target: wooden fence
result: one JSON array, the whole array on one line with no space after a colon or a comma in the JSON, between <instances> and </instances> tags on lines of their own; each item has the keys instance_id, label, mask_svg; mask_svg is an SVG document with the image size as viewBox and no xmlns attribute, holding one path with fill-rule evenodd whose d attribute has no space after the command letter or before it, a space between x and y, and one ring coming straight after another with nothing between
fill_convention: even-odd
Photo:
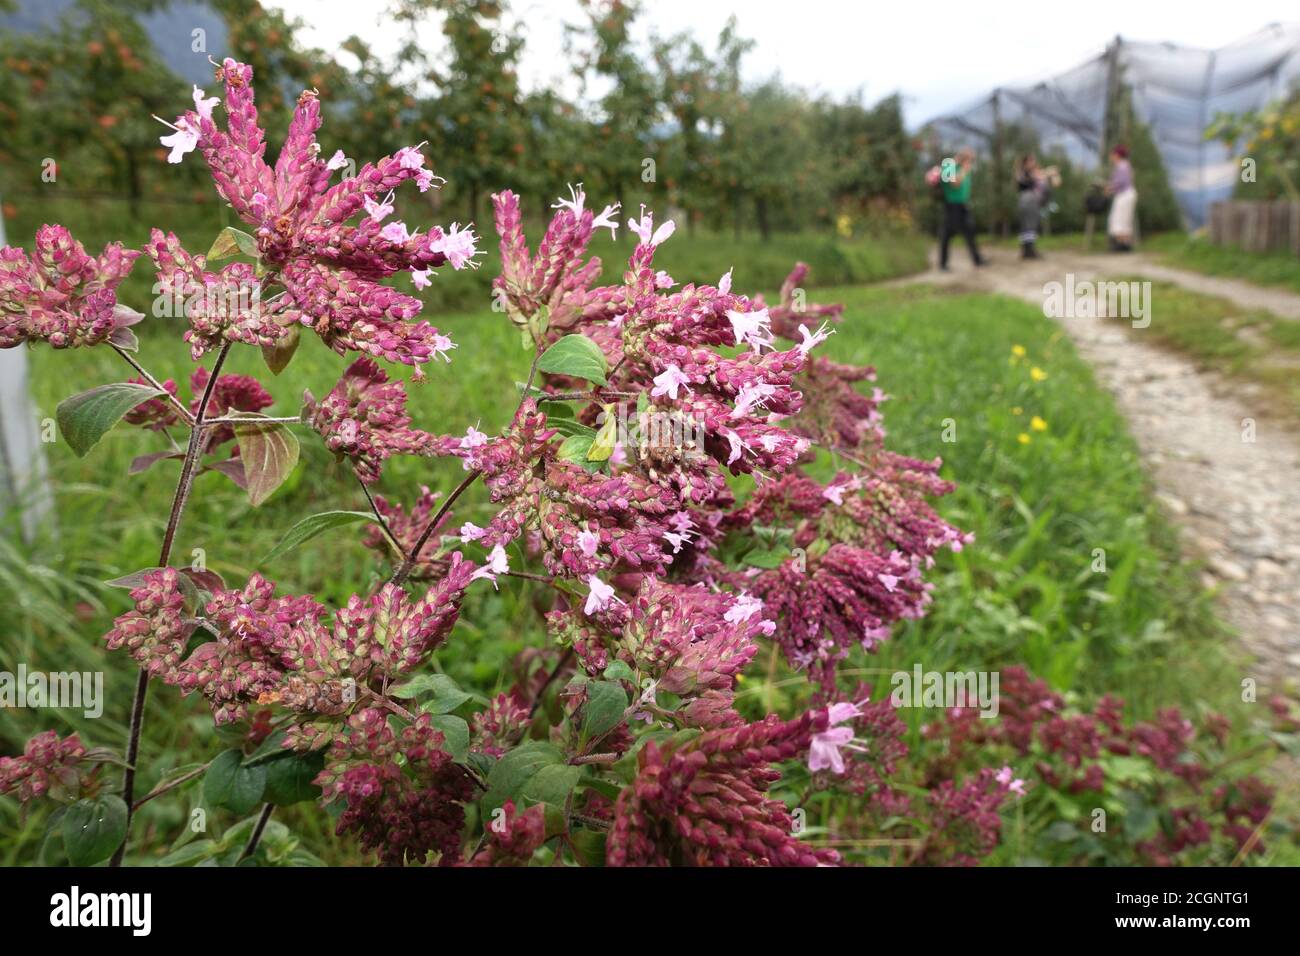
<instances>
[{"instance_id":1,"label":"wooden fence","mask_svg":"<svg viewBox=\"0 0 1300 956\"><path fill-rule=\"evenodd\" d=\"M1209 237L1214 244L1236 246L1252 252L1287 250L1293 255L1300 256L1300 203L1284 199L1271 201L1255 200L1232 200L1213 203L1210 210Z\"/></svg>"}]
</instances>

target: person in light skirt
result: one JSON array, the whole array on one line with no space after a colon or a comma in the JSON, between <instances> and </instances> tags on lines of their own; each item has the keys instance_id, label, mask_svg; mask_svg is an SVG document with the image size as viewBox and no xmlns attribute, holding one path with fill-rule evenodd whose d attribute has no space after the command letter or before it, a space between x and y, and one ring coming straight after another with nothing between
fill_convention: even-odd
<instances>
[{"instance_id":1,"label":"person in light skirt","mask_svg":"<svg viewBox=\"0 0 1300 956\"><path fill-rule=\"evenodd\" d=\"M1138 194L1134 184L1134 177L1127 147L1121 144L1114 147L1110 154L1112 170L1105 192L1112 197L1108 220L1108 235L1112 251L1128 252L1132 250Z\"/></svg>"}]
</instances>

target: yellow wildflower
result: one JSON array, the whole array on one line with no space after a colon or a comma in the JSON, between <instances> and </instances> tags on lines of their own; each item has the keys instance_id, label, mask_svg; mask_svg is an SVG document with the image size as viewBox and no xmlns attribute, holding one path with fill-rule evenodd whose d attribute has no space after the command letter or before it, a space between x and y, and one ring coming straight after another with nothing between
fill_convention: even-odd
<instances>
[{"instance_id":1,"label":"yellow wildflower","mask_svg":"<svg viewBox=\"0 0 1300 956\"><path fill-rule=\"evenodd\" d=\"M1046 431L1048 427L1047 421L1036 415L1032 417L1030 424L1032 430L1039 431Z\"/></svg>"},{"instance_id":2,"label":"yellow wildflower","mask_svg":"<svg viewBox=\"0 0 1300 956\"><path fill-rule=\"evenodd\" d=\"M1032 379L1037 382L1043 381L1049 376L1040 367L1035 366L1031 368L1030 373Z\"/></svg>"},{"instance_id":3,"label":"yellow wildflower","mask_svg":"<svg viewBox=\"0 0 1300 956\"><path fill-rule=\"evenodd\" d=\"M1019 443L1024 444L1029 444L1032 440L1030 435L1022 432L1018 435L1017 439Z\"/></svg>"}]
</instances>

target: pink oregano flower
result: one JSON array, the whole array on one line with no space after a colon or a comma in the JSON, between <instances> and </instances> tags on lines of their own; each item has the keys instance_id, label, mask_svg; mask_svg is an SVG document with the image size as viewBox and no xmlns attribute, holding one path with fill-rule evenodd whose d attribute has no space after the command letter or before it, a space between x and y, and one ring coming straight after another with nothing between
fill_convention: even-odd
<instances>
[{"instance_id":1,"label":"pink oregano flower","mask_svg":"<svg viewBox=\"0 0 1300 956\"><path fill-rule=\"evenodd\" d=\"M380 283L397 272L422 272L448 264L457 269L470 266L478 252L473 229L408 231L403 222L381 223L391 211L390 193L405 180L415 180L422 192L436 180L418 147L405 147L393 156L363 165L355 175L331 186L331 174L346 163L321 160L316 135L321 123L318 97L310 90L299 96L284 144L273 168L264 161L266 146L253 98L251 68L228 58L216 72L225 89L225 130L216 123L208 106L185 114L177 119L173 156L193 143L209 165L218 191L252 230L264 265L284 291L259 307L259 314L282 328L296 322L314 329L330 347L341 353L352 350L416 367L419 379L421 366L451 347L429 323L413 321L422 309L419 300Z\"/></svg>"}]
</instances>

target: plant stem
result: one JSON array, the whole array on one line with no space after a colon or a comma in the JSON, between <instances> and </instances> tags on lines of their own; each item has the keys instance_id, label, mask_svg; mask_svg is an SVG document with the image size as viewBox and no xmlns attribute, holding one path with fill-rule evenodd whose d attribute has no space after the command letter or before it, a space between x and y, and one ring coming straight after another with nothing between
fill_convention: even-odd
<instances>
[{"instance_id":1,"label":"plant stem","mask_svg":"<svg viewBox=\"0 0 1300 956\"><path fill-rule=\"evenodd\" d=\"M196 465L206 443L206 427L204 416L223 365L230 349L228 342L218 354L192 423L190 438L160 552L158 567L164 568L168 566L174 541L195 474ZM120 867L124 857L132 819L135 776L144 712L148 694L149 674L142 668L138 676L131 714L126 759L127 766L123 773L121 796L127 807L126 835L110 861L110 867Z\"/></svg>"},{"instance_id":2,"label":"plant stem","mask_svg":"<svg viewBox=\"0 0 1300 956\"><path fill-rule=\"evenodd\" d=\"M198 461L204 449L207 423L205 413L212 394L230 348L229 344L223 346L217 357L197 409L183 466L164 538L158 567L166 567L170 558L171 550L190 491Z\"/></svg>"},{"instance_id":3,"label":"plant stem","mask_svg":"<svg viewBox=\"0 0 1300 956\"><path fill-rule=\"evenodd\" d=\"M410 711L390 698L376 692L367 687L361 686L360 689L364 695L374 700L381 705L386 707L408 721L413 722L417 719Z\"/></svg>"},{"instance_id":4,"label":"plant stem","mask_svg":"<svg viewBox=\"0 0 1300 956\"><path fill-rule=\"evenodd\" d=\"M528 374L520 401L519 407L522 407L523 401L528 397L533 385L536 375L538 365L543 352L537 349Z\"/></svg>"},{"instance_id":5,"label":"plant stem","mask_svg":"<svg viewBox=\"0 0 1300 956\"><path fill-rule=\"evenodd\" d=\"M537 582L549 585L557 585L557 578L529 572L518 572L508 571L502 572L503 576L518 578Z\"/></svg>"},{"instance_id":6,"label":"plant stem","mask_svg":"<svg viewBox=\"0 0 1300 956\"><path fill-rule=\"evenodd\" d=\"M620 759L620 755L615 753L600 753L577 756L572 758L567 762L571 765L606 764L611 764L615 763Z\"/></svg>"},{"instance_id":7,"label":"plant stem","mask_svg":"<svg viewBox=\"0 0 1300 956\"><path fill-rule=\"evenodd\" d=\"M272 424L303 424L301 416L273 417L262 417L237 416L233 417L219 417L206 420L207 426L253 424L259 425Z\"/></svg>"},{"instance_id":8,"label":"plant stem","mask_svg":"<svg viewBox=\"0 0 1300 956\"><path fill-rule=\"evenodd\" d=\"M558 401L584 400L598 402L603 398L635 398L639 393L623 391L614 391L598 388L588 392L576 391L539 394L536 398L537 402Z\"/></svg>"},{"instance_id":9,"label":"plant stem","mask_svg":"<svg viewBox=\"0 0 1300 956\"><path fill-rule=\"evenodd\" d=\"M566 650L547 677L535 696L530 709L529 716L530 721L540 706L546 691L555 680L560 672L569 662L574 654L573 647L569 646Z\"/></svg>"},{"instance_id":10,"label":"plant stem","mask_svg":"<svg viewBox=\"0 0 1300 956\"><path fill-rule=\"evenodd\" d=\"M871 466L865 461L839 447L831 446L830 451L863 468L870 468Z\"/></svg>"},{"instance_id":11,"label":"plant stem","mask_svg":"<svg viewBox=\"0 0 1300 956\"><path fill-rule=\"evenodd\" d=\"M268 802L264 806L248 842L239 858L240 862L250 856L256 849L272 814L275 806Z\"/></svg>"},{"instance_id":12,"label":"plant stem","mask_svg":"<svg viewBox=\"0 0 1300 956\"><path fill-rule=\"evenodd\" d=\"M149 801L173 789L203 773L208 769L210 763L206 763L201 766L167 783L156 788L135 803L132 809L137 809Z\"/></svg>"},{"instance_id":13,"label":"plant stem","mask_svg":"<svg viewBox=\"0 0 1300 956\"><path fill-rule=\"evenodd\" d=\"M388 581L389 584L399 585L408 577L429 537L455 501L482 473L478 470L474 470L467 475L451 493L426 526L412 548L411 553L405 557ZM532 388L542 352L536 351L513 420L517 415Z\"/></svg>"},{"instance_id":14,"label":"plant stem","mask_svg":"<svg viewBox=\"0 0 1300 956\"><path fill-rule=\"evenodd\" d=\"M142 377L153 387L163 392L166 399L175 406L186 423L193 424L194 417L186 406L173 394L164 388L162 384L126 351L113 344L114 350Z\"/></svg>"},{"instance_id":15,"label":"plant stem","mask_svg":"<svg viewBox=\"0 0 1300 956\"><path fill-rule=\"evenodd\" d=\"M451 493L426 526L412 548L411 553L406 556L390 578L388 584L399 585L407 578L418 559L422 549L437 526L455 501L480 475L480 471L476 470L469 473Z\"/></svg>"},{"instance_id":16,"label":"plant stem","mask_svg":"<svg viewBox=\"0 0 1300 956\"><path fill-rule=\"evenodd\" d=\"M406 557L405 551L392 533L386 520L378 508L367 486L358 474L353 471L374 515L386 539L403 561Z\"/></svg>"}]
</instances>

